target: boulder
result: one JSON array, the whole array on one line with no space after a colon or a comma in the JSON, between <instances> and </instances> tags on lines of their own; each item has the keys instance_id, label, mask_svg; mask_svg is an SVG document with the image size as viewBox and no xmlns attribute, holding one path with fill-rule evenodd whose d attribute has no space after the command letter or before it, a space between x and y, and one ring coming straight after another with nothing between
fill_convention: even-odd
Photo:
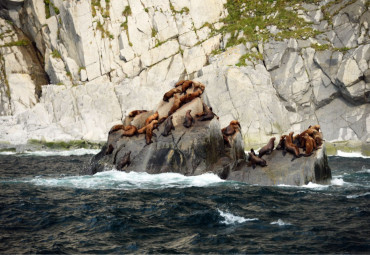
<instances>
[{"instance_id":1,"label":"boulder","mask_svg":"<svg viewBox=\"0 0 370 255\"><path fill-rule=\"evenodd\" d=\"M266 167L256 166L254 169L245 162L232 171L227 178L227 180L232 180L251 184L266 185L292 185L299 186L307 184L310 182L324 184L329 183L331 178L331 171L327 160L325 144L319 150L314 151L313 155L306 157L303 156L292 161L293 156L288 153L284 155L281 151L275 150L269 155L264 155L267 165Z\"/></svg>"}]
</instances>

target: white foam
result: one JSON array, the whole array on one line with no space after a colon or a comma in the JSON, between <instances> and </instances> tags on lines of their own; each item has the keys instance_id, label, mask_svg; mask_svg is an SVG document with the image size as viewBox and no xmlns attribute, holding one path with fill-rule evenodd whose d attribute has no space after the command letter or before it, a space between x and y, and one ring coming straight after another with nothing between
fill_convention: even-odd
<instances>
[{"instance_id":1,"label":"white foam","mask_svg":"<svg viewBox=\"0 0 370 255\"><path fill-rule=\"evenodd\" d=\"M217 175L209 173L197 176L189 176L189 177L176 173L149 174L144 172L140 173L136 172L132 172L128 173L115 170L106 171L98 173L92 176L74 176L54 178L37 177L27 181L36 185L47 186L56 186L77 188L96 189L121 189L125 190L134 189L161 189L175 187L183 188L188 187L202 187L211 185L217 183L224 182L224 180L220 179Z\"/></svg>"},{"instance_id":2,"label":"white foam","mask_svg":"<svg viewBox=\"0 0 370 255\"><path fill-rule=\"evenodd\" d=\"M303 185L300 187L307 188L316 190L320 190L325 189L329 187L329 185L323 185L315 183L309 182L308 184L304 185Z\"/></svg>"},{"instance_id":3,"label":"white foam","mask_svg":"<svg viewBox=\"0 0 370 255\"><path fill-rule=\"evenodd\" d=\"M357 158L370 158L370 156L365 156L363 155L359 152L346 152L338 150L336 156L344 157Z\"/></svg>"},{"instance_id":4,"label":"white foam","mask_svg":"<svg viewBox=\"0 0 370 255\"><path fill-rule=\"evenodd\" d=\"M92 154L96 154L100 152L100 150L96 149L85 149L81 148L79 149L69 150L49 151L26 151L21 153L13 152L0 152L0 155L21 155L40 156L70 156L74 155L78 156Z\"/></svg>"},{"instance_id":5,"label":"white foam","mask_svg":"<svg viewBox=\"0 0 370 255\"><path fill-rule=\"evenodd\" d=\"M243 223L249 221L256 221L260 219L256 218L246 218L234 215L230 213L226 212L224 212L218 209L218 211L221 217L225 218L224 219L224 220L220 222L223 224L230 225L238 223Z\"/></svg>"},{"instance_id":6,"label":"white foam","mask_svg":"<svg viewBox=\"0 0 370 255\"><path fill-rule=\"evenodd\" d=\"M282 226L291 225L291 223L287 222L282 221L284 220L279 219L276 221L274 221L269 224Z\"/></svg>"},{"instance_id":7,"label":"white foam","mask_svg":"<svg viewBox=\"0 0 370 255\"><path fill-rule=\"evenodd\" d=\"M368 193L354 195L350 195L346 196L348 199L352 199L364 196L370 195L370 192L366 192Z\"/></svg>"},{"instance_id":8,"label":"white foam","mask_svg":"<svg viewBox=\"0 0 370 255\"><path fill-rule=\"evenodd\" d=\"M331 180L331 184L334 185L338 186L342 186L347 183L341 178L335 178Z\"/></svg>"}]
</instances>

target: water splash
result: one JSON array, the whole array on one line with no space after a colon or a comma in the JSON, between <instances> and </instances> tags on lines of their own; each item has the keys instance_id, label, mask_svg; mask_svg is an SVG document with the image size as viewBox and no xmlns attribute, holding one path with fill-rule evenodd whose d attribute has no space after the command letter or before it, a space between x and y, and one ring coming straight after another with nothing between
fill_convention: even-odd
<instances>
[{"instance_id":1,"label":"water splash","mask_svg":"<svg viewBox=\"0 0 370 255\"><path fill-rule=\"evenodd\" d=\"M276 221L274 221L269 224L283 226L292 225L292 224L288 222L284 222L283 220L279 219Z\"/></svg>"},{"instance_id":2,"label":"water splash","mask_svg":"<svg viewBox=\"0 0 370 255\"><path fill-rule=\"evenodd\" d=\"M358 158L370 158L370 156L366 156L361 154L361 152L346 152L339 150L338 149L336 157L337 156L341 157Z\"/></svg>"},{"instance_id":3,"label":"water splash","mask_svg":"<svg viewBox=\"0 0 370 255\"><path fill-rule=\"evenodd\" d=\"M123 190L142 189L161 189L177 187L177 188L196 187L202 187L224 182L224 180L220 179L217 175L209 173L197 176L186 176L176 173L149 174L144 172L132 172L128 173L115 170L111 170L109 171L101 172L91 176L64 176L51 178L40 176L31 179L27 179L7 181L8 182L25 182L41 186L79 188L88 189L119 189Z\"/></svg>"},{"instance_id":4,"label":"water splash","mask_svg":"<svg viewBox=\"0 0 370 255\"><path fill-rule=\"evenodd\" d=\"M246 218L234 215L230 213L221 211L222 210L217 209L221 217L225 218L224 219L224 220L220 222L223 224L230 225L238 223L243 223L249 221L256 221L260 219L256 218Z\"/></svg>"}]
</instances>

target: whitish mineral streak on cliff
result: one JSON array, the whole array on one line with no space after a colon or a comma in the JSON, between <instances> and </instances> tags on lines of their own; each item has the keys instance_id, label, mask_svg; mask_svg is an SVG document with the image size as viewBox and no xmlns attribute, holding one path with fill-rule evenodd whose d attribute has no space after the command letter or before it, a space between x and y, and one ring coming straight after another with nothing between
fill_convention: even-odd
<instances>
[{"instance_id":1,"label":"whitish mineral streak on cliff","mask_svg":"<svg viewBox=\"0 0 370 255\"><path fill-rule=\"evenodd\" d=\"M129 0L111 1L87 0L1 0L0 6L0 139L1 143L24 144L30 139L51 141L64 140L74 140L105 141L107 133L112 125L120 123L127 113L135 109L154 109L160 97L178 80L184 78L198 80L207 86L206 94L208 102L220 118L221 127L236 119L241 123L244 142L247 147L254 147L290 130L298 131L306 129L311 123L320 124L327 141L355 140L368 145L370 141L370 68L370 39L369 35L370 13L368 1L334 1L327 12L333 17L329 23L325 18L320 6L332 2L328 0L313 4L302 4L296 6L299 16L312 23L313 27L322 33L310 38L261 41L258 46L248 43L225 48L231 34L214 33L223 26L221 20L229 14L224 5L227 0ZM252 62L247 60L244 66L236 66L241 56L249 52L261 54L264 59ZM313 45L331 45L327 49L319 49ZM277 33L276 28L271 27L271 33Z\"/></svg>"}]
</instances>

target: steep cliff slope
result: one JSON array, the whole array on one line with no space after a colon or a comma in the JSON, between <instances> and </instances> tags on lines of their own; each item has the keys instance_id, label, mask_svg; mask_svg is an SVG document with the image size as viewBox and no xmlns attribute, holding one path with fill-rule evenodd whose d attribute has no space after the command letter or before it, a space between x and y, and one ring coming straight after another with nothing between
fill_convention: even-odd
<instances>
[{"instance_id":1,"label":"steep cliff slope","mask_svg":"<svg viewBox=\"0 0 370 255\"><path fill-rule=\"evenodd\" d=\"M280 134L290 130L301 130L313 123L319 123L328 141L357 141L367 145L370 141L370 109L369 105L370 87L370 46L369 31L370 15L369 4L367 0L303 1L262 1L190 0L142 1L56 0L6 0L1 2L0 73L0 141L21 144L33 139L52 141L59 140L79 140L102 141L111 126L122 121L122 116L135 109L153 109L160 98L178 79L186 78L199 80L207 86L207 97L224 127L232 119L238 119L243 127L248 127L242 131L246 146L251 147L267 141L270 136ZM34 45L32 57L26 57L25 46L20 42L23 37L8 37L7 33L22 34L29 45ZM46 73L32 71L29 67L41 65ZM45 74L53 85L42 86L42 96L39 90L41 84L48 84ZM36 56L41 56L35 65Z\"/></svg>"}]
</instances>

